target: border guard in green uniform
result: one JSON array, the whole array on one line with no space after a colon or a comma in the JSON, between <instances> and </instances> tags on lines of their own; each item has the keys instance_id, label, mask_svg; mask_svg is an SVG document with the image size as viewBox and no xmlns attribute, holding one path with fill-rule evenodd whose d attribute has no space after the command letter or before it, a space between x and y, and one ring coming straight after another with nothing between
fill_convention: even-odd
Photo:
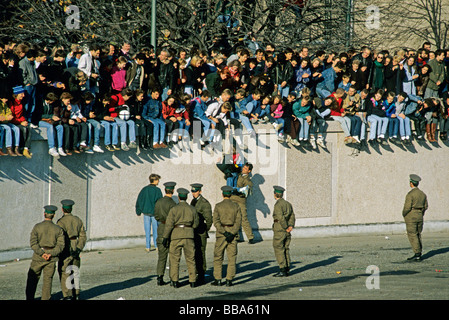
<instances>
[{"instance_id":1,"label":"border guard in green uniform","mask_svg":"<svg viewBox=\"0 0 449 320\"><path fill-rule=\"evenodd\" d=\"M34 297L41 274L43 273L43 278L42 295L41 300L49 300L51 297L51 293L53 277L55 272L59 254L63 251L65 245L63 229L53 223L53 219L57 210L57 206L49 205L44 207L44 220L33 227L30 236L30 246L34 253L33 254L27 277L26 290L26 300L34 300Z\"/></svg>"},{"instance_id":2,"label":"border guard in green uniform","mask_svg":"<svg viewBox=\"0 0 449 320\"><path fill-rule=\"evenodd\" d=\"M226 286L231 286L233 285L232 281L236 274L237 244L238 234L242 221L242 215L240 207L236 202L229 200L232 194L233 188L229 186L224 186L221 188L222 192L223 200L215 205L213 213L213 223L216 229L216 239L214 251L214 269L213 274L215 279L211 284L215 286L222 286L222 267L224 259L224 252L227 251L228 261L226 280Z\"/></svg>"},{"instance_id":3,"label":"border guard in green uniform","mask_svg":"<svg viewBox=\"0 0 449 320\"><path fill-rule=\"evenodd\" d=\"M414 174L409 175L410 181L410 185L411 189L406 196L402 214L405 221L408 238L415 254L406 260L413 261L421 261L422 249L422 240L421 236L423 228L423 219L425 212L428 208L427 195L417 187L421 179L418 175Z\"/></svg>"},{"instance_id":4,"label":"border guard in green uniform","mask_svg":"<svg viewBox=\"0 0 449 320\"><path fill-rule=\"evenodd\" d=\"M276 201L273 212L273 246L276 259L281 270L273 276L278 277L284 277L288 276L291 263L289 248L291 240L291 232L295 224L295 214L292 205L287 201L283 199L283 196L285 189L279 186L274 186L274 197Z\"/></svg>"},{"instance_id":5,"label":"border guard in green uniform","mask_svg":"<svg viewBox=\"0 0 449 320\"><path fill-rule=\"evenodd\" d=\"M162 244L165 226L167 217L170 209L176 206L176 202L172 198L176 184L175 182L164 182L165 192L165 196L161 198L156 202L154 210L154 214L155 218L158 222L157 237L158 252L157 273L157 284L160 286L165 284L164 280L163 280L165 272L167 260L168 259L169 249Z\"/></svg>"},{"instance_id":6,"label":"border guard in green uniform","mask_svg":"<svg viewBox=\"0 0 449 320\"><path fill-rule=\"evenodd\" d=\"M246 235L248 239L248 244L253 244L255 243L251 225L250 224L247 215L247 197L251 194L253 186L250 176L253 166L251 163L244 163L246 164L242 167L242 171L239 175L237 181L237 186L234 190L232 195L230 199L239 205L241 210L242 220L242 228Z\"/></svg>"},{"instance_id":7,"label":"border guard in green uniform","mask_svg":"<svg viewBox=\"0 0 449 320\"><path fill-rule=\"evenodd\" d=\"M87 239L85 229L82 221L79 217L72 215L72 209L75 202L69 199L61 200L63 215L56 224L64 230L65 242L65 247L59 258L58 267L58 271L64 300L75 300L79 298L80 288L80 273L79 271L81 262L80 255L86 243ZM67 281L70 275L73 279L74 283L69 285L70 289L68 287Z\"/></svg>"},{"instance_id":8,"label":"border guard in green uniform","mask_svg":"<svg viewBox=\"0 0 449 320\"><path fill-rule=\"evenodd\" d=\"M196 279L195 253L194 236L194 229L197 228L199 220L198 215L194 207L190 205L186 202L189 191L183 188L178 188L178 197L180 202L169 211L166 221L163 238L163 244L165 247L169 247L169 258L171 285L175 288L179 288L179 264L182 253L184 251L189 277L189 282L191 287L195 287Z\"/></svg>"},{"instance_id":9,"label":"border guard in green uniform","mask_svg":"<svg viewBox=\"0 0 449 320\"><path fill-rule=\"evenodd\" d=\"M202 194L202 189L203 185L199 183L191 184L191 190L193 198L190 205L194 206L198 214L199 219L199 223L198 228L194 229L195 253L195 258L197 273L197 284L205 284L205 273L207 269L206 260L206 252L207 238L209 238L208 232L212 225L212 207L210 203Z\"/></svg>"}]
</instances>

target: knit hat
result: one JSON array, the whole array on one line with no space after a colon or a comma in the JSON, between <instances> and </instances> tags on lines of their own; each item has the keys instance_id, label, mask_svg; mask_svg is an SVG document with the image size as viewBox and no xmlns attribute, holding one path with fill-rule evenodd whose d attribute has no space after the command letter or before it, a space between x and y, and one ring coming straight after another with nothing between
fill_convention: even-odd
<instances>
[{"instance_id":1,"label":"knit hat","mask_svg":"<svg viewBox=\"0 0 449 320\"><path fill-rule=\"evenodd\" d=\"M26 90L22 87L24 86L17 86L13 88L13 94L17 94L15 95L22 93L26 92L24 91Z\"/></svg>"}]
</instances>

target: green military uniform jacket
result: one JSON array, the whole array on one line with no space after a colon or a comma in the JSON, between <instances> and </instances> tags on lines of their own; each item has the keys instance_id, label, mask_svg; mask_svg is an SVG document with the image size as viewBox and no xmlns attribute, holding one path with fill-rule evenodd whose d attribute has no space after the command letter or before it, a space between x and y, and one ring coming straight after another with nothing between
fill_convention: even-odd
<instances>
[{"instance_id":1,"label":"green military uniform jacket","mask_svg":"<svg viewBox=\"0 0 449 320\"><path fill-rule=\"evenodd\" d=\"M171 208L175 207L176 203L172 198L168 196L163 196L165 197L161 198L156 202L154 210L154 215L155 219L159 222L157 231L158 237L161 236L161 238L164 234L165 225L168 214Z\"/></svg>"},{"instance_id":2,"label":"green military uniform jacket","mask_svg":"<svg viewBox=\"0 0 449 320\"><path fill-rule=\"evenodd\" d=\"M201 195L196 199L196 202L194 206L198 214L199 218L199 224L197 228L194 230L199 234L205 234L208 238L208 231L209 231L211 227L213 222L212 215L212 208L210 202Z\"/></svg>"},{"instance_id":3,"label":"green military uniform jacket","mask_svg":"<svg viewBox=\"0 0 449 320\"><path fill-rule=\"evenodd\" d=\"M161 190L155 185L151 184L144 187L140 192L137 199L135 207L136 209L136 214L140 216L143 212L143 214L154 216L154 208L155 204L159 199L163 197Z\"/></svg>"},{"instance_id":4,"label":"green military uniform jacket","mask_svg":"<svg viewBox=\"0 0 449 320\"><path fill-rule=\"evenodd\" d=\"M279 198L274 205L273 216L274 221L273 226L273 232L284 232L289 227L295 227L295 216L292 205L287 201L282 198Z\"/></svg>"},{"instance_id":5,"label":"green military uniform jacket","mask_svg":"<svg viewBox=\"0 0 449 320\"><path fill-rule=\"evenodd\" d=\"M172 208L170 210L167 217L165 227L164 234L163 238L170 238L171 240L184 239L194 239L194 229L198 227L199 222L199 218L195 208L184 201L182 201Z\"/></svg>"},{"instance_id":6,"label":"green military uniform jacket","mask_svg":"<svg viewBox=\"0 0 449 320\"><path fill-rule=\"evenodd\" d=\"M61 227L64 231L65 239L66 246L64 252L70 254L70 251L75 251L76 249L83 250L87 240L86 234L82 220L78 217L73 215L71 213L67 213L57 221L57 225Z\"/></svg>"},{"instance_id":7,"label":"green military uniform jacket","mask_svg":"<svg viewBox=\"0 0 449 320\"><path fill-rule=\"evenodd\" d=\"M242 220L242 215L241 210L239 205L229 199L224 199L224 200L216 204L214 209L213 216L213 223L216 229L216 238L224 237L224 232L229 232L233 234L237 234L241 226Z\"/></svg>"},{"instance_id":8,"label":"green military uniform jacket","mask_svg":"<svg viewBox=\"0 0 449 320\"><path fill-rule=\"evenodd\" d=\"M425 193L418 188L416 187L415 187L410 190L406 196L402 214L404 218L405 217L411 212L420 213L424 214L428 207L427 197Z\"/></svg>"},{"instance_id":9,"label":"green military uniform jacket","mask_svg":"<svg viewBox=\"0 0 449 320\"><path fill-rule=\"evenodd\" d=\"M34 226L31 232L30 239L30 244L31 248L34 252L33 255L32 260L40 262L47 261L41 256L45 253L51 254L53 262L58 260L58 256L63 250L65 246L65 241L64 236L63 229L55 224L49 220L45 220L39 223Z\"/></svg>"},{"instance_id":10,"label":"green military uniform jacket","mask_svg":"<svg viewBox=\"0 0 449 320\"><path fill-rule=\"evenodd\" d=\"M248 174L239 174L236 187L238 188L242 188L246 186L249 186L250 191L248 192L251 193L253 186L253 184ZM246 196L245 198L244 194L236 192L236 194L233 194L231 197L232 200L236 201L245 202L246 200Z\"/></svg>"}]
</instances>

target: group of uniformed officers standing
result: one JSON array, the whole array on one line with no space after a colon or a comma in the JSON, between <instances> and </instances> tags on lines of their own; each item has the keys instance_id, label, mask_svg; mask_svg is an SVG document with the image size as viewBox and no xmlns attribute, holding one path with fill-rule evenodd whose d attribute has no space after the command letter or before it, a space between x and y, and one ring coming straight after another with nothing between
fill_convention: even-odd
<instances>
[{"instance_id":1,"label":"group of uniformed officers standing","mask_svg":"<svg viewBox=\"0 0 449 320\"><path fill-rule=\"evenodd\" d=\"M155 200L154 194L159 191L158 185L160 176L154 174L150 175L150 185L142 189L137 202L154 201L154 216L158 222L157 237L158 251L157 274L157 285L164 285L164 275L167 261L169 257L170 283L174 288L179 288L179 264L182 252L184 253L188 270L190 287L205 284L206 260L205 256L208 232L213 223L216 231L213 265L214 286L231 286L236 273L237 244L239 240L239 231L246 216L246 195L240 192L241 188L251 184L249 174L253 168L250 164L244 164L247 168L240 173L237 181L238 189L226 185L221 188L223 200L216 204L213 211L210 202L202 196L202 184L198 183L191 184L191 190L177 188L179 204L172 199L176 182L164 182L165 196ZM81 219L71 214L74 202L70 200L62 200L63 217L54 224L52 220L58 207L51 205L45 206L44 220L33 227L30 238L30 245L34 252L28 274L26 289L26 298L33 300L40 276L43 272L42 300L50 300L52 281L57 262L62 289L63 299L73 300L79 297L79 280L80 254L86 243L86 233ZM273 247L279 270L275 277L288 277L291 263L289 249L291 238L291 232L295 224L295 215L291 204L283 198L285 189L279 186L274 186L274 197L276 201L273 210ZM421 178L413 173L410 177L410 191L406 197L403 210L407 233L415 255L407 260L421 261L422 245L421 235L423 227L423 216L428 207L427 197L418 187ZM222 268L225 250L228 258L227 272L223 283ZM188 205L187 200L190 191L194 197ZM252 244L254 238L247 235ZM141 208L145 207L145 203L140 203Z\"/></svg>"},{"instance_id":2,"label":"group of uniformed officers standing","mask_svg":"<svg viewBox=\"0 0 449 320\"><path fill-rule=\"evenodd\" d=\"M33 227L30 237L30 245L34 253L28 273L26 287L26 300L34 300L36 290L38 282L43 273L42 300L49 300L51 296L52 283L57 264L61 285L64 300L74 300L78 299L80 290L79 283L80 254L84 247L87 239L85 229L82 220L78 217L72 214L72 209L74 204L73 200L68 199L61 201L63 216L54 225L53 220L58 207L52 205L44 206L44 220Z\"/></svg>"},{"instance_id":3,"label":"group of uniformed officers standing","mask_svg":"<svg viewBox=\"0 0 449 320\"><path fill-rule=\"evenodd\" d=\"M158 253L157 274L157 285L165 285L164 276L168 259L169 269L170 284L175 288L179 288L179 263L183 251L185 256L189 277L190 287L205 284L206 260L206 249L208 233L213 223L216 230L216 237L213 262L213 272L214 280L211 284L215 286L233 286L232 282L236 274L237 246L239 240L239 231L241 227L248 237L249 243L254 244L254 236L247 218L246 205L246 193L240 192L241 188L248 186L252 188L252 184L249 174L253 167L248 162L237 179L237 188L226 186L221 187L222 199L212 210L212 205L202 194L202 183L192 183L190 191L184 188L177 188L179 204L172 199L177 182L164 182L165 195L154 203L154 217L158 221L157 236ZM273 214L274 222L273 226L274 236L273 244L277 260L280 266L280 271L274 276L287 276L290 264L289 246L291 238L290 234L295 222L295 217L291 204L281 198L285 189L275 185L274 193L277 200ZM158 193L158 185L160 176L153 174L150 177L151 184L143 188L139 194L136 207L141 208L146 207L145 202L150 203L154 200L154 194ZM227 269L224 282L222 269L225 251L228 259ZM189 205L187 200L190 193L193 197Z\"/></svg>"}]
</instances>

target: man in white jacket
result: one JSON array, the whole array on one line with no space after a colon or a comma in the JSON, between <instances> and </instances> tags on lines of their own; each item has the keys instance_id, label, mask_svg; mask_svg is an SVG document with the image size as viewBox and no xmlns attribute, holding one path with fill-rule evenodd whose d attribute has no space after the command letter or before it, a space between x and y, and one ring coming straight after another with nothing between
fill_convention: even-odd
<instances>
[{"instance_id":1,"label":"man in white jacket","mask_svg":"<svg viewBox=\"0 0 449 320\"><path fill-rule=\"evenodd\" d=\"M99 45L94 44L90 46L89 51L82 55L79 61L78 65L78 69L84 72L88 77L88 79L86 83L87 89L95 95L99 90L98 82L99 80L100 61L97 59L99 58L101 49Z\"/></svg>"}]
</instances>

